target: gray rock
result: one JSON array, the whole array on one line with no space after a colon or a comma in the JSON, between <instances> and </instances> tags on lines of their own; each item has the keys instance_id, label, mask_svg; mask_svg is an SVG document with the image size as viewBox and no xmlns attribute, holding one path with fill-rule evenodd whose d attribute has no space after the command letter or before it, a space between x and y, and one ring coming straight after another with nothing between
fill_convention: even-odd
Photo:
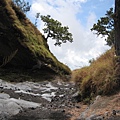
<instances>
[{"instance_id":1,"label":"gray rock","mask_svg":"<svg viewBox=\"0 0 120 120\"><path fill-rule=\"evenodd\" d=\"M40 106L41 104L27 101L21 99L17 99L11 98L10 101L12 101L19 105L20 107L25 108L35 108Z\"/></svg>"},{"instance_id":2,"label":"gray rock","mask_svg":"<svg viewBox=\"0 0 120 120\"><path fill-rule=\"evenodd\" d=\"M72 95L72 100L78 102L80 102L81 97L79 93L80 92L77 92Z\"/></svg>"},{"instance_id":3,"label":"gray rock","mask_svg":"<svg viewBox=\"0 0 120 120\"><path fill-rule=\"evenodd\" d=\"M96 116L97 115L92 115L88 117L87 116L86 120L93 120Z\"/></svg>"},{"instance_id":4,"label":"gray rock","mask_svg":"<svg viewBox=\"0 0 120 120\"><path fill-rule=\"evenodd\" d=\"M8 115L10 114L3 112L5 113L1 113L0 116L0 120L8 120L10 116Z\"/></svg>"},{"instance_id":5,"label":"gray rock","mask_svg":"<svg viewBox=\"0 0 120 120\"><path fill-rule=\"evenodd\" d=\"M0 93L0 99L7 99L11 97L7 94L5 93L4 93Z\"/></svg>"},{"instance_id":6,"label":"gray rock","mask_svg":"<svg viewBox=\"0 0 120 120\"><path fill-rule=\"evenodd\" d=\"M3 117L5 113L6 113L11 116L11 115L15 115L19 113L20 109L21 110L23 109L16 103L12 101L8 100L0 99L0 114L3 114Z\"/></svg>"},{"instance_id":7,"label":"gray rock","mask_svg":"<svg viewBox=\"0 0 120 120\"><path fill-rule=\"evenodd\" d=\"M23 100L11 98L9 99L0 99L0 112L1 116L9 115L10 116L18 114L19 112L23 110L23 108L30 108L34 109L39 106L41 105L37 103L36 103Z\"/></svg>"},{"instance_id":8,"label":"gray rock","mask_svg":"<svg viewBox=\"0 0 120 120\"><path fill-rule=\"evenodd\" d=\"M104 120L104 117L103 116L99 116L94 119L96 120Z\"/></svg>"}]
</instances>

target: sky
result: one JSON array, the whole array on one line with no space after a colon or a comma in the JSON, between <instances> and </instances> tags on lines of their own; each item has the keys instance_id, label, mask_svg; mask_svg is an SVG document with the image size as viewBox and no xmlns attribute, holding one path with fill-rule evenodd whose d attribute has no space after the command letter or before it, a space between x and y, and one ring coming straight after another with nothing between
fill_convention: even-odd
<instances>
[{"instance_id":1,"label":"sky","mask_svg":"<svg viewBox=\"0 0 120 120\"><path fill-rule=\"evenodd\" d=\"M54 45L55 41L56 40L48 39L48 42L50 50L59 61L65 64L72 70L80 68L89 65L89 60L93 58L95 59L98 57L107 50L110 49L106 44L106 43L104 39L105 38L99 37L91 32L90 28L91 29L94 23L96 23L99 18L105 16L106 11L110 9L108 8L114 7L114 0L29 0L29 3L32 5L29 13L27 13L28 18L34 23L35 23L35 17L36 13L40 13L42 15L51 15L52 18L61 22L63 26L68 26L69 28L69 32L72 33L73 37L73 42L71 43L67 42L62 44L61 47L57 46ZM40 31L44 34L42 30L44 28L44 24L39 18L38 21L37 26Z\"/></svg>"}]
</instances>

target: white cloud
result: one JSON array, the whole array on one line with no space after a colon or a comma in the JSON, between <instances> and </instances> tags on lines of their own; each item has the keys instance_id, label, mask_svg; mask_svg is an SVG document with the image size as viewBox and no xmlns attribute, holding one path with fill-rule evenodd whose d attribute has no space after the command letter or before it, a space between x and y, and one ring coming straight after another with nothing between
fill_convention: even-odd
<instances>
[{"instance_id":1,"label":"white cloud","mask_svg":"<svg viewBox=\"0 0 120 120\"><path fill-rule=\"evenodd\" d=\"M86 2L88 1L86 0L32 0L33 2L31 11L29 15L31 18L31 16L35 16L35 13L39 12L43 15L47 15L48 14L55 19L59 20L64 25L65 25L69 26L70 30L70 31L73 35L74 41L73 43L68 43L64 44L63 43L61 47L54 46L54 40L50 40L48 41L50 48L50 49L55 56L62 62L66 64L72 69L78 68L85 65L89 65L88 64L89 59L97 57L104 51L106 50L106 47L104 46L105 42L102 38L98 37L98 39L90 30L90 29L95 22L96 18L96 15L93 13L89 13L89 17L88 15L86 26L81 25L81 18L78 18L77 15L79 13L82 11L81 4L81 3ZM43 23L39 22L38 23L40 26L37 27L40 29L40 32L43 26Z\"/></svg>"}]
</instances>

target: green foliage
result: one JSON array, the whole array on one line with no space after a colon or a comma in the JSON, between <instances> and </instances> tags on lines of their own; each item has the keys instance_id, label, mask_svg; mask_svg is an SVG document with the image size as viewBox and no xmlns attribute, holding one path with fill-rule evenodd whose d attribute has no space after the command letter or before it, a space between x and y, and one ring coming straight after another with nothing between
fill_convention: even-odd
<instances>
[{"instance_id":1,"label":"green foliage","mask_svg":"<svg viewBox=\"0 0 120 120\"><path fill-rule=\"evenodd\" d=\"M24 13L28 13L26 12L30 11L31 5L30 6L29 2L25 2L25 0L13 0L14 4L20 8L20 10Z\"/></svg>"},{"instance_id":2,"label":"green foliage","mask_svg":"<svg viewBox=\"0 0 120 120\"><path fill-rule=\"evenodd\" d=\"M62 24L58 21L53 19L53 17L52 19L50 15L44 16L42 15L40 16L42 21L46 24L43 25L46 26L43 30L46 35L47 33L46 41L49 37L56 40L55 45L56 45L60 46L62 43L66 43L67 41L72 42L73 42L72 34L70 32L69 34L68 28L69 30L68 26L62 26Z\"/></svg>"},{"instance_id":3,"label":"green foliage","mask_svg":"<svg viewBox=\"0 0 120 120\"><path fill-rule=\"evenodd\" d=\"M98 36L101 35L104 36L102 37L106 36L108 37L104 40L108 43L106 44L110 46L114 45L114 17L113 8L110 8L109 12L108 10L107 13L106 12L105 17L101 17L100 20L99 19L97 23L93 25L93 28L91 28L91 31L96 31L96 33Z\"/></svg>"}]
</instances>

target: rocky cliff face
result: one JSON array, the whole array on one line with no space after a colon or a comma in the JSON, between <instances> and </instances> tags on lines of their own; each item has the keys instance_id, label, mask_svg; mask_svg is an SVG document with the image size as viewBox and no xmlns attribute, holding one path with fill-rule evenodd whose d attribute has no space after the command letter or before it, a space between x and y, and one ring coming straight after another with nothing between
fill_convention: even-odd
<instances>
[{"instance_id":1,"label":"rocky cliff face","mask_svg":"<svg viewBox=\"0 0 120 120\"><path fill-rule=\"evenodd\" d=\"M34 69L38 67L38 68L42 69L42 66L47 69L49 68L51 70L58 73L61 72L66 74L70 74L70 69L66 66L58 61L54 55L50 52L49 47L44 37L40 32L26 17L11 1L12 0L1 0L0 3L0 68L7 67L21 68L30 69Z\"/></svg>"}]
</instances>

